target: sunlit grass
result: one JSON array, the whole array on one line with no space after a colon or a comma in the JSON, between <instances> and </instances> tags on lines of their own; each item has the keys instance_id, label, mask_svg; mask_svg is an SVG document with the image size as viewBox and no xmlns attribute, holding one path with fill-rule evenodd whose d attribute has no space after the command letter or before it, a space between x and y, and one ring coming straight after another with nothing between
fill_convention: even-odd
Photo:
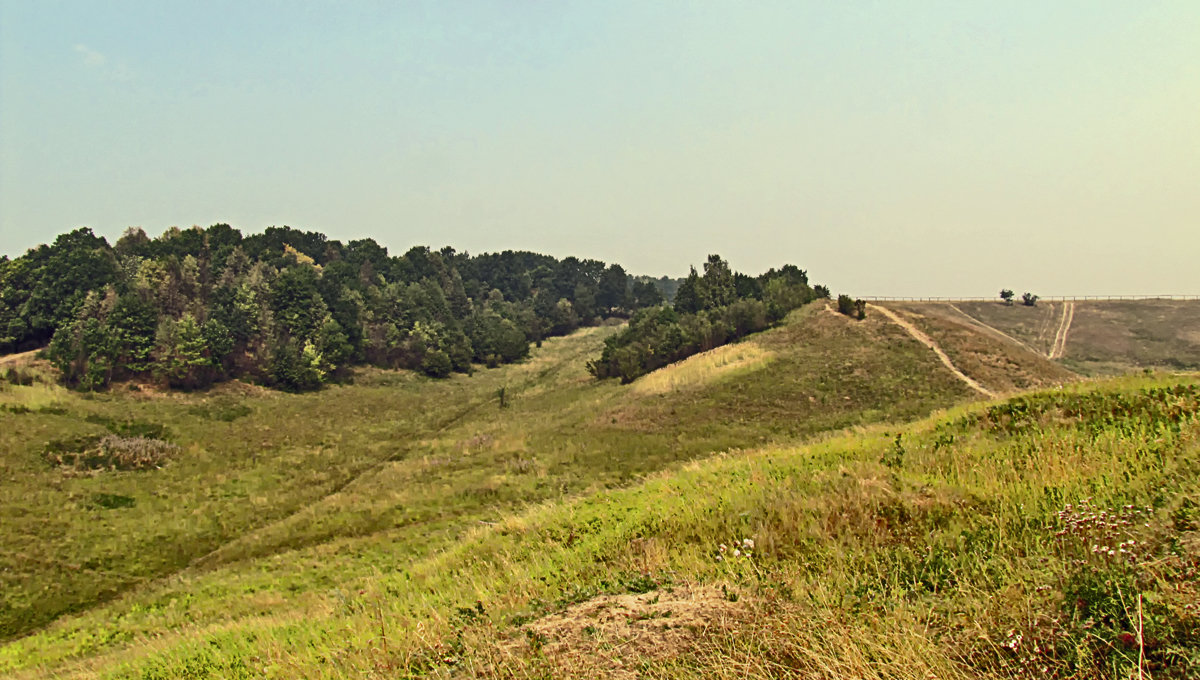
<instances>
[{"instance_id":1,"label":"sunlit grass","mask_svg":"<svg viewBox=\"0 0 1200 680\"><path fill-rule=\"evenodd\" d=\"M190 625L175 606L142 606L107 624L115 639L135 642L122 654L94 658L78 669L83 677L182 677L207 674L234 677L571 677L587 667L594 677L615 676L613 657L654 677L826 677L917 678L1022 677L1027 658L1048 669L1042 677L1125 677L1136 674L1137 648L1110 648L1124 623L1097 621L1093 629L1062 615L1076 565L1055 543L1056 513L1086 497L1095 508L1150 506L1144 539L1168 551L1147 564L1141 594L1163 620L1186 620L1196 586L1172 566L1171 545L1194 545L1195 531L1179 523L1200 490L1200 433L1193 409L1173 420L1118 420L1097 433L1080 418L1010 435L975 423L982 407L951 411L903 428L876 425L807 445L728 453L658 474L634 487L541 504L476 527L416 561L368 570L321 593L310 583L303 618L272 613L279 601L245 591L264 610L225 624ZM629 658L597 648L584 657L546 656L530 646L522 624L601 594L702 583L735 594L745 614L735 624L701 634L687 650ZM1194 378L1139 378L1069 391L1100 399L1178 384L1196 385ZM75 638L47 632L5 649L9 662L19 648L27 663ZM205 576L188 590L204 598L250 583L232 570ZM1150 654L1160 664L1187 646L1186 622L1183 629L1155 628L1159 641ZM1077 645L1094 645L1109 660L1079 674ZM753 556L734 559L718 547L752 537ZM1060 625L1074 645L1036 651L1033 642L1051 640ZM313 549L287 556L302 574L321 553ZM1200 559L1194 548L1183 548L1184 559Z\"/></svg>"},{"instance_id":2,"label":"sunlit grass","mask_svg":"<svg viewBox=\"0 0 1200 680\"><path fill-rule=\"evenodd\" d=\"M887 411L893 382L907 376L913 390L932 363L921 349L894 342L886 324L851 323L821 313L761 339L774 355L769 369L740 372L662 396L588 379L582 363L606 332L550 341L526 364L441 382L382 372L363 373L357 383L310 395L207 393L148 398L117 393L88 398L65 393L62 413L4 414L2 475L22 485L0 510L21 532L6 534L4 603L55 603L55 596L91 597L86 608L0 646L0 673L24 677L243 677L569 676L565 660L530 655L522 623L600 595L694 583L735 592L748 618L697 641L688 655L652 654L630 661L660 677L905 676L967 677L1000 661L1004 633L1054 604L1046 590L1063 564L1044 529L1065 499L1089 496L1111 506L1150 499L1160 519L1196 490L1196 428L1081 431L1058 419L1014 438L966 425L982 408L962 405L911 425L869 424L912 411ZM45 465L40 448L47 439L102 433L112 424L162 424L183 453L160 471L65 477ZM817 412L849 431L763 446L745 440L744 432L801 427ZM1049 394L1130 394L1196 378L1140 374L1103 384L1072 385ZM676 410L673 420L612 422L638 398ZM718 561L718 545L754 539L754 559ZM94 504L97 493L134 499L133 506L107 510ZM949 379L939 400L946 407L962 399ZM891 377L869 361L887 362L906 371ZM762 402L774 384L781 395L814 394ZM183 560L158 563L166 550ZM598 673L607 661L585 660Z\"/></svg>"},{"instance_id":3,"label":"sunlit grass","mask_svg":"<svg viewBox=\"0 0 1200 680\"><path fill-rule=\"evenodd\" d=\"M644 395L657 395L699 386L743 372L753 371L767 366L775 354L750 341L727 345L692 356L684 360L660 369L638 379L631 385L634 393Z\"/></svg>"}]
</instances>

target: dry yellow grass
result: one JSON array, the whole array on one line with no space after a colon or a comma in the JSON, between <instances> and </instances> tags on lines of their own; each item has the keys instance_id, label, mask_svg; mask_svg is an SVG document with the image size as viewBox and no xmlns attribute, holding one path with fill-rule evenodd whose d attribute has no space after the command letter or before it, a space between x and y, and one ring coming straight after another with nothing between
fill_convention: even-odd
<instances>
[{"instance_id":1,"label":"dry yellow grass","mask_svg":"<svg viewBox=\"0 0 1200 680\"><path fill-rule=\"evenodd\" d=\"M735 374L762 368L774 357L774 353L750 341L723 346L691 357L653 372L635 381L632 386L634 393L644 395L662 394L708 384Z\"/></svg>"}]
</instances>

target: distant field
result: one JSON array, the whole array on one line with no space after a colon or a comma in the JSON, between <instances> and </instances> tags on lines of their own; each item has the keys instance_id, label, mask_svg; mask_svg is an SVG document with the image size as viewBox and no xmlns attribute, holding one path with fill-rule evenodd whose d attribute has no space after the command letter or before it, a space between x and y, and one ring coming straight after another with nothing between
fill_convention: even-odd
<instances>
[{"instance_id":1,"label":"distant field","mask_svg":"<svg viewBox=\"0 0 1200 680\"><path fill-rule=\"evenodd\" d=\"M1022 342L1029 348L1045 356L1050 353L1062 312L1062 303L1048 302L1043 301L1032 307L1016 304L1010 306L997 302L919 303L935 309L949 310L948 314L952 314L955 308L1010 337Z\"/></svg>"},{"instance_id":2,"label":"distant field","mask_svg":"<svg viewBox=\"0 0 1200 680\"><path fill-rule=\"evenodd\" d=\"M915 325L936 341L959 369L992 391L1001 394L1060 384L1078 379L1076 375L1042 355L999 334L989 332L947 305L924 303L889 303L883 304L906 315Z\"/></svg>"},{"instance_id":3,"label":"distant field","mask_svg":"<svg viewBox=\"0 0 1200 680\"><path fill-rule=\"evenodd\" d=\"M1082 301L1073 303L1074 310L1064 346L1065 354L1059 361L1067 368L1086 375L1111 374L1146 368L1173 370L1200 370L1200 301L1160 300L1138 300L1134 301ZM1062 318L1063 302L1039 302L1036 307L985 302L965 302L954 305L965 313L1045 354L1049 354ZM948 307L948 303L923 303L932 306Z\"/></svg>"}]
</instances>

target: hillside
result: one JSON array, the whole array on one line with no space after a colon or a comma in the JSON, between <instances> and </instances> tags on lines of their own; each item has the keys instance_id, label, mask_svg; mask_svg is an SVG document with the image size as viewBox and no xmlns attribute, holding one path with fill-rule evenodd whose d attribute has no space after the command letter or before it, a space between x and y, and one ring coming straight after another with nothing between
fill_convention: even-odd
<instances>
[{"instance_id":1,"label":"hillside","mask_svg":"<svg viewBox=\"0 0 1200 680\"><path fill-rule=\"evenodd\" d=\"M1016 677L1027 667L1048 668L1041 677L1069 677L1083 665L1103 677L1123 677L1136 662L1139 644L1127 644L1141 597L1145 667L1160 677L1186 677L1200 643L1194 573L1200 562L1195 506L1200 497L1198 378L1140 378L956 410L907 426L874 426L805 446L774 444L668 468L626 488L551 495L546 504L527 509L503 503L507 488L563 481L554 466L580 468L585 457L602 480L613 454L584 454L585 440L560 441L575 460L513 459L504 422L533 422L520 403L548 398L561 404L572 372L544 382L571 341L570 337L551 349L507 414L494 407L471 428L458 430L472 415L422 443L423 455L380 465L290 522L283 534L268 529L236 549L199 561L170 578L138 584L122 597L0 648L0 661L13 677L328 677L460 676L465 677L736 677L802 674L812 677ZM460 489L455 510L406 526L399 520L423 492ZM1089 544L1095 541L1137 547L1128 563L1096 557ZM572 404L594 416L615 395L592 392ZM1089 533L1100 509L1120 519L1119 530ZM272 545L272 537L306 535L309 545ZM142 507L92 513L92 523ZM486 507L462 499L492 489ZM476 464L435 458L450 451Z\"/></svg>"},{"instance_id":2,"label":"hillside","mask_svg":"<svg viewBox=\"0 0 1200 680\"><path fill-rule=\"evenodd\" d=\"M83 395L47 385L7 386L1 393L3 477L21 485L1 501L0 511L14 530L4 533L2 626L6 635L24 634L68 612L84 610L125 593L160 584L165 576L234 565L257 572L264 566L250 561L298 549L348 551L385 548L390 563L404 554L424 554L471 526L541 499L564 498L608 486L623 485L675 463L720 451L882 420L907 420L971 396L920 347L895 329L874 319L860 325L822 312L816 304L794 314L787 325L742 344L772 355L770 363L733 376L707 376L685 388L651 393L589 378L582 366L614 329L600 327L545 342L527 362L441 382L409 374L364 369L352 384L331 387L320 393L293 395L232 383L199 394L135 390ZM109 433L151 433L179 447L161 470L82 472L47 464L47 453L82 447ZM372 566L372 559L331 562L312 576L320 584Z\"/></svg>"},{"instance_id":3,"label":"hillside","mask_svg":"<svg viewBox=\"0 0 1200 680\"><path fill-rule=\"evenodd\" d=\"M984 325L996 335L1006 336L1045 356L1054 355L1054 359L1070 370L1087 375L1115 374L1145 368L1169 370L1200 370L1200 300L1091 300L1070 302L1042 301L1033 307L985 302L936 303L905 303L958 323L970 320Z\"/></svg>"},{"instance_id":4,"label":"hillside","mask_svg":"<svg viewBox=\"0 0 1200 680\"><path fill-rule=\"evenodd\" d=\"M231 381L206 392L182 393L129 388L84 395L43 383L0 388L0 476L12 485L0 504L7 529L0 538L0 624L9 641L0 647L0 672L15 677L393 677L398 673L498 676L577 673L575 662L619 678L594 631L635 638L671 616L691 628L740 631L699 643L690 633L638 639L647 665L674 677L706 677L746 665L755 649L768 666L871 652L913 661L943 644L938 640L868 642L878 631L917 624L887 618L913 594L884 579L882 569L931 569L908 561L933 548L900 527L918 520L943 533L934 594L969 581L972 594L1000 585L969 580L1006 573L956 553L961 530L993 532L987 552L1017 523L1042 523L1013 509L1033 499L1033 468L1060 469L1038 492L1037 513L1077 492L1140 503L1140 491L1161 483L1160 510L1194 496L1194 379L1144 379L1096 388L1101 403L1143 404L1143 388L1184 384L1149 407L1167 423L1090 430L1100 468L1060 462L1077 435L1070 417L1038 415L1014 430L1018 411L986 411L1003 431L978 423L978 407L904 427L898 424L980 398L907 330L878 312L859 322L834 313L821 300L791 314L783 326L656 371L628 385L593 380L583 366L617 328L593 328L545 341L525 362L439 381L404 372L360 369L353 382L310 394L286 394ZM1000 393L1074 379L1051 361L964 332L931 315L896 306L893 310L927 333L959 368ZM159 467L142 470L84 470L47 463L108 434L160 438L173 446ZM821 618L847 626L842 649L793 649L785 660L754 646L771 627L795 626L818 605ZM1146 450L1173 462L1160 469L1111 467L1135 464L1117 456L1151 425L1159 439ZM754 560L716 559L716 547L752 537ZM846 589L813 583L817 565L835 565ZM605 608L631 612L632 629L601 626ZM1108 486L1130 475L1138 482L1124 491ZM1016 465L1012 445L1038 462ZM1046 549L1021 545L1018 562ZM953 606L976 606L963 591ZM1011 583L1028 584L1024 565ZM635 602L622 593L654 592ZM955 664L937 666L951 678Z\"/></svg>"}]
</instances>

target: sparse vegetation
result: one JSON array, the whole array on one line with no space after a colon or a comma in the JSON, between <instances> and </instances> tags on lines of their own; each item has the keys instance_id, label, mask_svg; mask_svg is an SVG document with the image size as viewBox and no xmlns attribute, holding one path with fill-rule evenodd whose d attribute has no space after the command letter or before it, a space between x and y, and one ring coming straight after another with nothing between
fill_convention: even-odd
<instances>
[{"instance_id":1,"label":"sparse vegetation","mask_svg":"<svg viewBox=\"0 0 1200 680\"><path fill-rule=\"evenodd\" d=\"M53 465L84 471L115 470L146 470L159 468L179 451L178 447L162 440L143 437L123 437L116 435L107 435L93 442L85 438L71 443L85 445L78 448L58 442L47 445L46 458Z\"/></svg>"}]
</instances>

